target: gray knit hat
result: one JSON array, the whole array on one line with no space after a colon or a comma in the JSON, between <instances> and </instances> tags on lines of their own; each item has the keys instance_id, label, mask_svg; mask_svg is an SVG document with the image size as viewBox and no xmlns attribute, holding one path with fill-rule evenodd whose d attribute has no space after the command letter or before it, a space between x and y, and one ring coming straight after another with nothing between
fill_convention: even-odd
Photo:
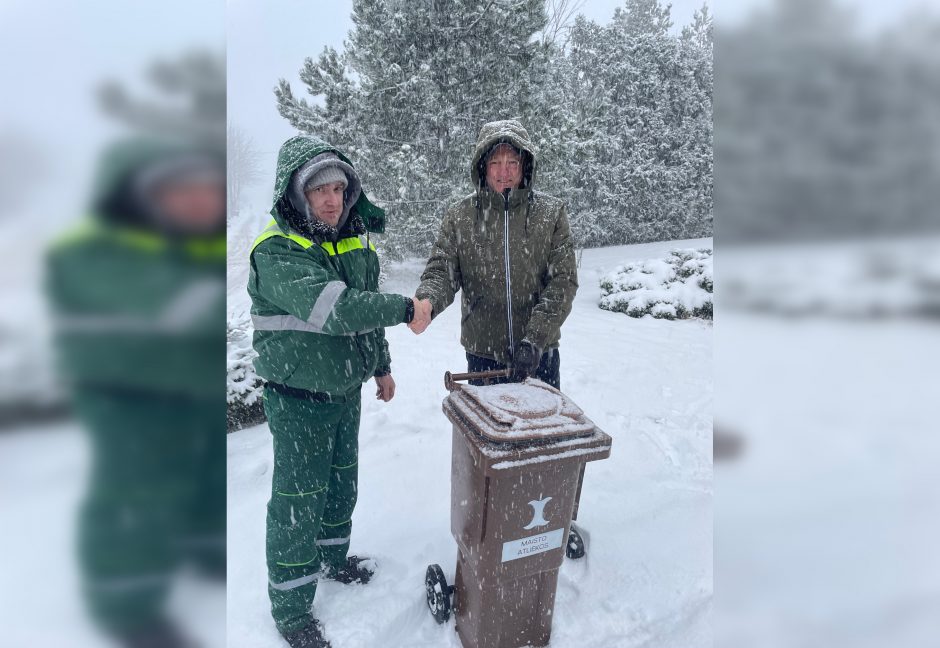
<instances>
[{"instance_id":1,"label":"gray knit hat","mask_svg":"<svg viewBox=\"0 0 940 648\"><path fill-rule=\"evenodd\" d=\"M345 182L345 192L343 212L337 224L336 229L341 229L348 218L350 209L358 199L361 192L361 182L352 166L344 162L334 152L324 152L314 157L296 170L291 178L288 193L289 199L293 206L309 220L315 219L305 195L312 188L333 182Z\"/></svg>"},{"instance_id":2,"label":"gray knit hat","mask_svg":"<svg viewBox=\"0 0 940 648\"><path fill-rule=\"evenodd\" d=\"M321 186L334 183L342 183L344 190L349 184L346 174L337 166L333 165L324 168L317 172L307 180L303 187L304 193Z\"/></svg>"},{"instance_id":3,"label":"gray knit hat","mask_svg":"<svg viewBox=\"0 0 940 648\"><path fill-rule=\"evenodd\" d=\"M134 173L130 180L133 193L133 199L141 212L152 222L163 228L172 227L164 206L154 195L163 188L202 184L216 185L222 193L225 185L225 173L224 162L207 154L193 152L174 155L170 155L146 165Z\"/></svg>"},{"instance_id":4,"label":"gray knit hat","mask_svg":"<svg viewBox=\"0 0 940 648\"><path fill-rule=\"evenodd\" d=\"M151 192L163 186L200 183L225 184L224 169L218 160L206 155L195 153L186 153L179 155L166 157L148 165L138 171L135 175L133 181L134 188L140 195L145 197Z\"/></svg>"}]
</instances>

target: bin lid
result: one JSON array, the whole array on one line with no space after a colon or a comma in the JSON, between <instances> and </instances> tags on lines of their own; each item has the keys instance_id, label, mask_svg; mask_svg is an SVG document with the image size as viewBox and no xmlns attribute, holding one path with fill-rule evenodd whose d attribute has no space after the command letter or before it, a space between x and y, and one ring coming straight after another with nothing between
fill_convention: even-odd
<instances>
[{"instance_id":1,"label":"bin lid","mask_svg":"<svg viewBox=\"0 0 940 648\"><path fill-rule=\"evenodd\" d=\"M537 441L547 442L592 435L595 428L594 424L579 407L560 391L539 380L530 378L523 383L509 383L481 386L461 385L448 396L449 401L464 422L468 423L478 434L491 441L502 443L525 443Z\"/></svg>"}]
</instances>

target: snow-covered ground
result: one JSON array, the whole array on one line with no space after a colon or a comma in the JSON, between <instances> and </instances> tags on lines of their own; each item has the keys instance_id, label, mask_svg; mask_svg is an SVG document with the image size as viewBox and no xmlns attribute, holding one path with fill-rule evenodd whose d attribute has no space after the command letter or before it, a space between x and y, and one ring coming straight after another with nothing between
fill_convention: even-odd
<instances>
[{"instance_id":1,"label":"snow-covered ground","mask_svg":"<svg viewBox=\"0 0 940 648\"><path fill-rule=\"evenodd\" d=\"M935 282L940 237L902 240L722 248L718 253L715 343L716 427L739 434L745 443L739 460L718 466L715 479L716 577L716 645L738 648L787 648L795 646L933 646L940 634L940 512L937 360L940 356Z\"/></svg>"},{"instance_id":2,"label":"snow-covered ground","mask_svg":"<svg viewBox=\"0 0 940 648\"><path fill-rule=\"evenodd\" d=\"M934 243L924 240L880 246L786 246L718 251L715 418L746 441L740 458L718 469L714 512L719 593L714 611L716 646L931 646L940 632L940 552L936 363L940 346L936 322L922 317L862 320L845 317L857 294L843 289L873 285L842 280L873 255L901 268ZM590 533L590 554L584 563L566 562L561 573L553 646L711 646L711 604L710 325L634 318L597 309L599 277L625 262L662 256L672 248L702 245L692 241L587 251L584 258L579 296L562 341L564 390L615 439L611 459L588 466L581 520ZM316 606L337 646L457 646L451 626L437 627L423 607L422 577L427 563L440 562L450 578L457 552L449 533L449 424L440 412L443 370L463 367L453 307L420 338L400 326L390 331L400 392L387 406L367 398L362 436L362 492L352 549L378 556L381 570L373 584L352 589L324 586ZM0 646L100 646L82 612L74 555L74 520L90 457L79 429L67 424L0 434L0 604L5 624ZM270 479L269 432L262 426L230 435L230 575L227 613L231 646L279 646L267 609L263 553L264 504ZM731 281L782 305L793 301L780 284L768 282L773 268L818 288L828 307L806 309L795 319L790 308L751 308L736 296L723 301ZM224 613L224 593L184 577L173 602L177 613L192 618L207 646L220 646L209 621ZM414 263L393 267L386 289L410 292L421 266ZM929 254L906 275L919 282L938 257ZM878 290L890 304L899 292Z\"/></svg>"},{"instance_id":3,"label":"snow-covered ground","mask_svg":"<svg viewBox=\"0 0 940 648\"><path fill-rule=\"evenodd\" d=\"M73 421L52 425L35 426L0 434L0 530L0 608L3 624L0 646L4 648L24 647L117 648L115 644L98 633L84 611L76 559L76 524L78 507L86 487L90 458L86 434ZM169 614L206 648L224 648L225 591L222 585L206 581L192 573L183 571L169 600Z\"/></svg>"},{"instance_id":4,"label":"snow-covered ground","mask_svg":"<svg viewBox=\"0 0 940 648\"><path fill-rule=\"evenodd\" d=\"M0 277L0 421L14 417L14 409L40 409L60 404L63 395L54 379L50 341L51 335L45 295L42 286L46 248L63 226L24 218L31 228L27 233L21 221L0 222L0 240L9 242L5 259L7 269Z\"/></svg>"},{"instance_id":5,"label":"snow-covered ground","mask_svg":"<svg viewBox=\"0 0 940 648\"><path fill-rule=\"evenodd\" d=\"M566 561L560 573L553 629L552 648L622 648L636 646L691 648L712 645L712 325L700 320L671 321L632 317L598 309L600 277L626 262L664 256L673 248L710 246L712 241L705 239L586 250L579 273L580 287L573 311L562 330L562 388L614 440L610 459L588 465L578 523L587 532L588 554L581 562ZM360 439L360 484L351 551L376 557L380 569L369 586L320 585L315 610L335 648L459 647L453 624L436 625L425 607L423 581L426 565L439 562L452 580L457 550L449 531L450 425L441 410L444 371L465 369L466 363L459 341L459 305L444 312L421 337L402 326L387 329L398 392L391 404L374 400L372 383L366 385ZM228 646L259 648L283 646L270 617L264 556L264 523L271 476L271 439L266 424L229 434L228 483ZM384 290L412 295L423 263L390 264ZM244 313L248 297L232 288L229 302L230 317ZM244 268L232 267L229 278L244 272Z\"/></svg>"},{"instance_id":6,"label":"snow-covered ground","mask_svg":"<svg viewBox=\"0 0 940 648\"><path fill-rule=\"evenodd\" d=\"M938 388L935 361L940 355L937 325L912 322L890 326L872 322L791 321L724 311L719 304L720 321L716 326L716 426L741 434L745 443L741 459L716 468L715 514L717 587L716 644L733 648L812 646L934 646L940 629L940 552L940 490L937 486L937 463L940 456L936 411Z\"/></svg>"},{"instance_id":7,"label":"snow-covered ground","mask_svg":"<svg viewBox=\"0 0 940 648\"><path fill-rule=\"evenodd\" d=\"M824 316L828 318L867 318L940 317L940 237L935 235L888 240L873 239L856 241L766 245L721 249L719 263L726 263L721 278L721 306L727 312L742 310L796 318L807 316Z\"/></svg>"}]
</instances>

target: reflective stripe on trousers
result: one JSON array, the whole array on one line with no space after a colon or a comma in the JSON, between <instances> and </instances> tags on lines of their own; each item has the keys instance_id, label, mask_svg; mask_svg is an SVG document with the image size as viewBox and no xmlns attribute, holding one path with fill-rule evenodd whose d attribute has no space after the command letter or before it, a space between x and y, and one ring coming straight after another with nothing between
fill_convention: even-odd
<instances>
[{"instance_id":1,"label":"reflective stripe on trousers","mask_svg":"<svg viewBox=\"0 0 940 648\"><path fill-rule=\"evenodd\" d=\"M316 584L320 575L319 571L312 574L304 576L280 583L275 583L269 580L269 585L274 589L281 591L288 591L312 583Z\"/></svg>"}]
</instances>

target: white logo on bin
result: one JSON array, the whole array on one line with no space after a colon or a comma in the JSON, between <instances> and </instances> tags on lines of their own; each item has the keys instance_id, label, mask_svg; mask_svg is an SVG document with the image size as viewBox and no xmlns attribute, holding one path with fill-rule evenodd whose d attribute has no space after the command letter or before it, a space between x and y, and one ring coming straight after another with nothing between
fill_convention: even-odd
<instances>
[{"instance_id":1,"label":"white logo on bin","mask_svg":"<svg viewBox=\"0 0 940 648\"><path fill-rule=\"evenodd\" d=\"M535 555L560 548L563 540L564 529L557 529L528 537L503 543L501 563Z\"/></svg>"},{"instance_id":2,"label":"white logo on bin","mask_svg":"<svg viewBox=\"0 0 940 648\"><path fill-rule=\"evenodd\" d=\"M549 523L544 517L544 509L546 505L553 497L547 497L540 500L534 500L527 503L533 508L533 515L532 519L523 529L527 530L549 524Z\"/></svg>"}]
</instances>

